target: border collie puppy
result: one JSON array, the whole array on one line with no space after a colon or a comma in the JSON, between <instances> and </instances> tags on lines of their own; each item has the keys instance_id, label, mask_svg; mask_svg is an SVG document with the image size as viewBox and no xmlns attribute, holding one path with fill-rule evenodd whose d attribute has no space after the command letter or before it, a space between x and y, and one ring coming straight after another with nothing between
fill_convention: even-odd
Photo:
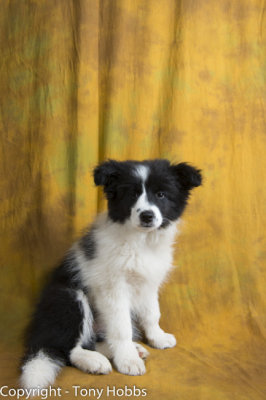
<instances>
[{"instance_id":1,"label":"border collie puppy","mask_svg":"<svg viewBox=\"0 0 266 400\"><path fill-rule=\"evenodd\" d=\"M157 159L140 162L134 161L119 162L111 160L98 165L94 171L94 180L96 185L103 186L108 202L108 213L101 214L80 240L76 242L66 255L60 266L55 270L49 282L44 289L28 330L26 351L22 364L21 384L24 388L45 387L54 383L57 374L64 365L72 365L86 372L96 374L108 374L112 369L109 358L120 373L131 375L141 375L145 373L144 360L148 354L146 349L134 341L134 323L143 332L148 344L156 348L163 349L175 346L176 340L172 334L166 333L159 326L160 312L158 300L158 290L172 267L172 247L176 230L176 224L186 205L191 188L201 185L201 174L199 170L185 163L172 166L168 160Z\"/></svg>"}]
</instances>

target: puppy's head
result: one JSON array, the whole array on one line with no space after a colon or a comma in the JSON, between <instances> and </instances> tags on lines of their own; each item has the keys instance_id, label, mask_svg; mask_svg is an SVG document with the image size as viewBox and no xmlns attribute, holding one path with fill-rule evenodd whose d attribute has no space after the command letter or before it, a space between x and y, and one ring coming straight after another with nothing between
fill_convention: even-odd
<instances>
[{"instance_id":1,"label":"puppy's head","mask_svg":"<svg viewBox=\"0 0 266 400\"><path fill-rule=\"evenodd\" d=\"M176 221L182 213L186 205L191 189L200 185L202 181L200 170L197 169L185 163L176 164L172 164L167 160L159 159L140 162L136 161L127 161L121 162L110 160L101 164L94 169L94 178L95 184L103 186L107 198L109 217L115 222L124 223L128 220L134 228L145 231L150 231L168 226L171 222Z\"/></svg>"}]
</instances>

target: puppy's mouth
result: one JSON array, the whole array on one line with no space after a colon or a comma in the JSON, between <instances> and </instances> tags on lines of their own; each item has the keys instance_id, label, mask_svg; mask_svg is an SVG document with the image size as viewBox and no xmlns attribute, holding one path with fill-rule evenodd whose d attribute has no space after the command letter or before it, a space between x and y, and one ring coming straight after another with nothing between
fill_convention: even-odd
<instances>
[{"instance_id":1,"label":"puppy's mouth","mask_svg":"<svg viewBox=\"0 0 266 400\"><path fill-rule=\"evenodd\" d=\"M151 228L155 227L155 226L153 222L141 222L139 226L143 228Z\"/></svg>"},{"instance_id":2,"label":"puppy's mouth","mask_svg":"<svg viewBox=\"0 0 266 400\"><path fill-rule=\"evenodd\" d=\"M148 232L153 231L159 228L155 221L151 222L143 222L139 223L138 228L140 230L144 232Z\"/></svg>"}]
</instances>

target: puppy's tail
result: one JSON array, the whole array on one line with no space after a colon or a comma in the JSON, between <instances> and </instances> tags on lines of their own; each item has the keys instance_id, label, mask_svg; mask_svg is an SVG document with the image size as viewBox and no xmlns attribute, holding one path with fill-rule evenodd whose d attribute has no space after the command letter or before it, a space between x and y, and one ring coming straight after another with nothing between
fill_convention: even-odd
<instances>
[{"instance_id":1,"label":"puppy's tail","mask_svg":"<svg viewBox=\"0 0 266 400\"><path fill-rule=\"evenodd\" d=\"M39 350L36 354L27 355L22 363L21 372L20 383L21 387L26 389L41 388L45 388L53 384L57 375L65 364L63 359L49 354L43 350Z\"/></svg>"}]
</instances>

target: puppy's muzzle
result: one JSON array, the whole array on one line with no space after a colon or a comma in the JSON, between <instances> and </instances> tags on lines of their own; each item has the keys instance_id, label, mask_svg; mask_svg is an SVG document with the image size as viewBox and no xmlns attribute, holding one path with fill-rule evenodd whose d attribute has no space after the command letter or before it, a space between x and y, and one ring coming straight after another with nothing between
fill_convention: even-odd
<instances>
[{"instance_id":1,"label":"puppy's muzzle","mask_svg":"<svg viewBox=\"0 0 266 400\"><path fill-rule=\"evenodd\" d=\"M154 211L148 210L140 213L139 218L140 218L141 226L146 227L151 227L153 224L155 217Z\"/></svg>"}]
</instances>

